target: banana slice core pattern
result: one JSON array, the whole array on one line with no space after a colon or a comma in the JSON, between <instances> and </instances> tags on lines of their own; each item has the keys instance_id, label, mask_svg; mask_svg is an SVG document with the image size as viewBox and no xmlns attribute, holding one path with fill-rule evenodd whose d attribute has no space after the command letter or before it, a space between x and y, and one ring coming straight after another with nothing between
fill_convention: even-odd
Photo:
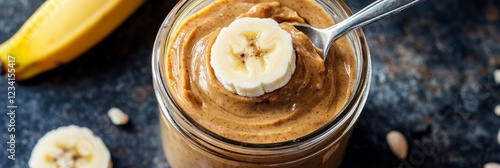
<instances>
[{"instance_id":1,"label":"banana slice core pattern","mask_svg":"<svg viewBox=\"0 0 500 168\"><path fill-rule=\"evenodd\" d=\"M275 20L267 18L240 18L231 23L228 27L223 28L218 35L211 49L210 56L210 63L219 82L221 82L225 88L232 92L242 96L255 97L271 92L282 87L288 83L295 69L295 64L296 56L293 47L291 35L287 31L283 30Z\"/></svg>"},{"instance_id":2,"label":"banana slice core pattern","mask_svg":"<svg viewBox=\"0 0 500 168\"><path fill-rule=\"evenodd\" d=\"M61 127L48 132L39 139L32 151L29 163L29 168L108 168L112 167L109 150L106 147L100 138L94 135L91 130L87 128L70 125L71 126Z\"/></svg>"}]
</instances>

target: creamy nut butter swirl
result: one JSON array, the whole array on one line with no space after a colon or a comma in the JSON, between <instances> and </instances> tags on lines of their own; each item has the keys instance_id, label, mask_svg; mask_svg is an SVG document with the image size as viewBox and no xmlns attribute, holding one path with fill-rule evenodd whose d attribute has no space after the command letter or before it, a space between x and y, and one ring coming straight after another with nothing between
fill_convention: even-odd
<instances>
[{"instance_id":1,"label":"creamy nut butter swirl","mask_svg":"<svg viewBox=\"0 0 500 168\"><path fill-rule=\"evenodd\" d=\"M323 126L339 113L351 95L356 74L356 65L352 49L347 39L343 37L335 42L326 61L321 58L321 52L313 46L308 37L293 27L292 23L306 23L316 27L323 28L333 25L333 20L323 9L313 2L306 0L291 1L287 0L219 0L194 15L184 22L168 47L167 66L169 85L175 100L185 113L201 126L219 135L233 140L250 143L274 143L297 139L313 132ZM230 92L218 81L210 64L210 49L222 27L226 27L236 19L242 17L271 18L277 21L282 29L291 34L296 57L296 68L289 82L284 86L272 92L256 97L246 97Z\"/></svg>"}]
</instances>

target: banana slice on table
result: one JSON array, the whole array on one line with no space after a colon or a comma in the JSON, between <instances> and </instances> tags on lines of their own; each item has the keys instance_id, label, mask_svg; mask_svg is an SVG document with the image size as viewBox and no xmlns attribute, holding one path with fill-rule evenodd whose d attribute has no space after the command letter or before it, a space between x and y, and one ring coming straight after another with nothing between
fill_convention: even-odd
<instances>
[{"instance_id":1,"label":"banana slice on table","mask_svg":"<svg viewBox=\"0 0 500 168\"><path fill-rule=\"evenodd\" d=\"M93 134L88 128L71 125L70 126L62 127L56 129L48 132L42 137L38 141L32 151L29 163L29 168L111 168L112 166L111 159L109 151L101 139Z\"/></svg>"},{"instance_id":2,"label":"banana slice on table","mask_svg":"<svg viewBox=\"0 0 500 168\"><path fill-rule=\"evenodd\" d=\"M288 83L295 69L296 56L293 47L291 35L286 31L282 29L276 21L272 19L250 18L241 18L232 22L229 26L222 29L218 35L211 49L210 63L214 71L216 77L223 85L227 89L232 92L242 96L253 97L259 96L273 91L282 87Z\"/></svg>"}]
</instances>

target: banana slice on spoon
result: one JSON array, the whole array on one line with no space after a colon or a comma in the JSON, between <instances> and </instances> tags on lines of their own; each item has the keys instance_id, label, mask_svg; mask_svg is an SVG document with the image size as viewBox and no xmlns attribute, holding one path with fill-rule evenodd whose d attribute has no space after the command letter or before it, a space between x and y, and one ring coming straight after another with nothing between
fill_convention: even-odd
<instances>
[{"instance_id":1,"label":"banana slice on spoon","mask_svg":"<svg viewBox=\"0 0 500 168\"><path fill-rule=\"evenodd\" d=\"M231 23L228 27L223 28L218 35L211 49L210 63L214 71L216 77L223 85L228 90L241 96L256 97L273 91L282 87L288 83L295 70L295 66L296 56L293 47L291 35L280 27L278 23L273 19L249 18L240 18Z\"/></svg>"},{"instance_id":2,"label":"banana slice on spoon","mask_svg":"<svg viewBox=\"0 0 500 168\"><path fill-rule=\"evenodd\" d=\"M39 139L32 151L30 159L28 164L30 168L111 168L112 166L111 159L109 151L101 139L93 134L91 130L87 128L72 125L64 127L60 127L47 133Z\"/></svg>"}]
</instances>

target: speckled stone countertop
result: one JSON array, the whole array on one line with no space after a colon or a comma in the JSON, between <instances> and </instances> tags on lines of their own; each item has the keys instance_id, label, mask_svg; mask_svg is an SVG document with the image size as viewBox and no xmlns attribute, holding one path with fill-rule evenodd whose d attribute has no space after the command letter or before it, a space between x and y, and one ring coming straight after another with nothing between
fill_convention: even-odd
<instances>
[{"instance_id":1,"label":"speckled stone countertop","mask_svg":"<svg viewBox=\"0 0 500 168\"><path fill-rule=\"evenodd\" d=\"M500 117L494 114L495 105L500 104L500 86L493 81L493 71L500 66L500 1L488 0L446 0L438 1L428 0L422 4L364 28L371 51L373 67L373 77L370 94L364 110L355 128L343 162L343 167L482 167L485 162L500 162L500 146L496 140L500 125ZM3 77L0 81L0 104L0 140L0 167L26 168L31 151L37 140L46 132L58 127L72 124L88 127L101 137L111 152L114 167L169 167L161 148L157 107L153 92L150 65L152 45L160 24L177 1L150 0L108 37L76 60L26 82L16 84L16 98L18 106L16 117L16 161L7 160L8 118L5 114L7 103L6 97L7 82ZM44 0L0 0L0 43L9 38ZM401 161L392 154L385 140L386 134L393 129L402 132L409 142L409 154L407 160ZM113 126L105 113L112 107L119 107L131 116L131 123L124 127ZM355 12L373 1L346 0Z\"/></svg>"}]
</instances>

